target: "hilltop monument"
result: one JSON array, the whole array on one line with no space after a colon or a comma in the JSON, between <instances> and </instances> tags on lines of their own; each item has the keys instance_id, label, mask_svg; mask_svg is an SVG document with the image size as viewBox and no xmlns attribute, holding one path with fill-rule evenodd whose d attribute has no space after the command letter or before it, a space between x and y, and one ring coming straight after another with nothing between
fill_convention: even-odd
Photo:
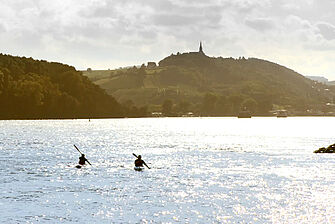
<instances>
[{"instance_id":1,"label":"hilltop monument","mask_svg":"<svg viewBox=\"0 0 335 224\"><path fill-rule=\"evenodd\" d=\"M199 53L205 55L203 51L202 42L200 40Z\"/></svg>"}]
</instances>

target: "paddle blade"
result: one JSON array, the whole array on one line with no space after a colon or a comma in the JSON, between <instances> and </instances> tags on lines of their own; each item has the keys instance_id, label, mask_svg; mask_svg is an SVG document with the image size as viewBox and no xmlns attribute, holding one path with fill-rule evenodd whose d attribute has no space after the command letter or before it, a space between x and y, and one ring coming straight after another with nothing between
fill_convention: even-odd
<instances>
[{"instance_id":1,"label":"paddle blade","mask_svg":"<svg viewBox=\"0 0 335 224\"><path fill-rule=\"evenodd\" d=\"M151 169L148 165L144 163L145 166L149 169Z\"/></svg>"}]
</instances>

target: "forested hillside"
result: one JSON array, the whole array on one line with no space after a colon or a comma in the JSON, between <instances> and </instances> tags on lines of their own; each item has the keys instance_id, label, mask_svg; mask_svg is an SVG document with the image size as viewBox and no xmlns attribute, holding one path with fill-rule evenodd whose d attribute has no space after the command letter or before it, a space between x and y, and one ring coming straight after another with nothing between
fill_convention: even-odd
<instances>
[{"instance_id":1,"label":"forested hillside","mask_svg":"<svg viewBox=\"0 0 335 224\"><path fill-rule=\"evenodd\" d=\"M167 114L184 114L189 111L199 115L208 116L236 115L240 110L245 108L258 115L268 115L271 110L286 109L298 114L314 111L326 111L325 105L333 100L334 90L314 81L308 79L290 69L271 62L254 58L247 59L243 58L236 59L230 58L213 58L198 52L191 52L182 54L172 55L160 61L159 66L150 68L145 66L110 71L106 71L103 78L94 77L94 81L121 102L130 102L138 106L148 105L151 111L161 111ZM105 76L109 72L109 77Z\"/></svg>"},{"instance_id":2,"label":"forested hillside","mask_svg":"<svg viewBox=\"0 0 335 224\"><path fill-rule=\"evenodd\" d=\"M0 54L0 119L7 119L47 118L78 118L109 117L119 117L123 115L124 111L115 99L106 93L98 86L94 84L85 76L80 72L76 71L74 67L58 63L52 63L45 61L41 61L23 57L16 57Z\"/></svg>"}]
</instances>

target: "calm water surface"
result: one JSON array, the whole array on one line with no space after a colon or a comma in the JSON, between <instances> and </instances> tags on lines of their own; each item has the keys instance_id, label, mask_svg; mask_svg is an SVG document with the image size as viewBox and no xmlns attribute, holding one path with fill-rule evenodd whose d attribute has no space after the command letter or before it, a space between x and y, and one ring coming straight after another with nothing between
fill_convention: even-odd
<instances>
[{"instance_id":1,"label":"calm water surface","mask_svg":"<svg viewBox=\"0 0 335 224\"><path fill-rule=\"evenodd\" d=\"M333 127L335 118L313 117L279 118L256 118L248 119L226 118L157 118L133 119L73 120L0 121L0 223L335 223L335 157L331 154L312 154L315 149L335 143ZM134 157L132 153L141 154L143 158L152 169L140 173L133 170ZM87 157L93 166L80 169L74 168L80 155L72 145L77 145Z\"/></svg>"}]
</instances>

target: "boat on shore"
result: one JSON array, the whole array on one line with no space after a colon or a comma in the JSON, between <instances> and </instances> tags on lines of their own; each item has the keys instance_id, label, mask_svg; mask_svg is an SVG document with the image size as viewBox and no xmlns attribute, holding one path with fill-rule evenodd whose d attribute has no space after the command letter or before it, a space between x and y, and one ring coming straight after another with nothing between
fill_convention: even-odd
<instances>
[{"instance_id":1,"label":"boat on shore","mask_svg":"<svg viewBox=\"0 0 335 224\"><path fill-rule=\"evenodd\" d=\"M277 118L286 118L288 115L286 110L279 110L275 112L277 113L276 114Z\"/></svg>"}]
</instances>

